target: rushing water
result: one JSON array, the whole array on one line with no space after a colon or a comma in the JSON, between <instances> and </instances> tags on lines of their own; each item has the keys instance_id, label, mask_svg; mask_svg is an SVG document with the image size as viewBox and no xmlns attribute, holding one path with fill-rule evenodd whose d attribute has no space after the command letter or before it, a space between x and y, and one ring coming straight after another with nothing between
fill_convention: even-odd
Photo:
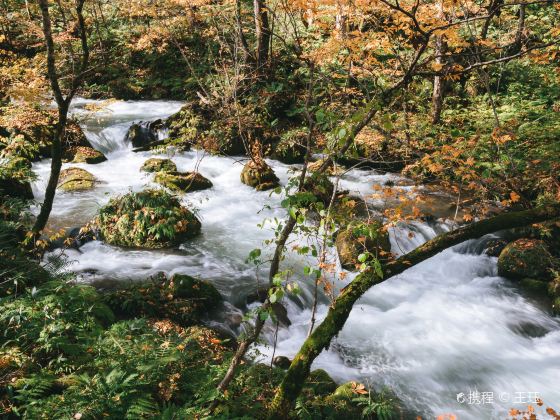
<instances>
[{"instance_id":1,"label":"rushing water","mask_svg":"<svg viewBox=\"0 0 560 420\"><path fill-rule=\"evenodd\" d=\"M484 238L449 249L372 289L357 303L341 333L313 367L326 369L337 381L359 380L378 389L387 386L395 390L410 408L430 416L452 412L462 419L504 418L507 408L525 408L516 402L529 399L535 391L550 405L560 404L560 320L551 316L534 301L521 295L513 283L497 276L495 259L482 254ZM239 178L243 162L235 158L209 156L200 151L170 154L180 171L198 170L213 182L214 188L182 196L184 203L196 209L202 222L203 234L173 251L124 250L95 240L76 250L65 250L73 268L84 281L118 280L122 281L143 279L162 271L168 274L186 273L212 281L228 301L222 327L237 332L239 315L246 308L246 297L266 276L265 266L260 272L244 261L249 252L273 237L274 218L282 219L285 215L279 195L257 191L241 183ZM108 161L96 165L66 164L85 168L99 180L95 189L87 192L57 193L51 217L51 228L80 226L89 220L111 196L155 186L150 175L139 171L143 161L154 155L149 152L134 153L124 141L125 132L132 122L166 117L179 109L181 103L168 101L115 102L94 114L85 113L85 107L94 101L78 100L72 111L80 117L86 134L93 145L106 154ZM305 338L309 327L312 285L303 282L303 295L286 303L292 326L279 329L275 354L293 356ZM452 226L448 223L423 223L418 221L391 231L392 251L401 255ZM418 193L407 182L398 176L354 169L340 179L340 187L366 196L375 184L396 183L398 189L410 195ZM35 197L40 201L48 178L49 160L33 164L38 179L34 186ZM493 401L480 404L459 403L457 393L492 392ZM275 161L269 162L284 185L295 168ZM304 258L290 255L283 264L300 272ZM258 346L263 358L269 358L273 350L271 346ZM319 319L325 316L327 308L325 296L318 309ZM272 343L274 329L269 326L264 336ZM353 278L351 273L344 282L337 280L338 289ZM371 199L372 209L381 204Z\"/></svg>"}]
</instances>

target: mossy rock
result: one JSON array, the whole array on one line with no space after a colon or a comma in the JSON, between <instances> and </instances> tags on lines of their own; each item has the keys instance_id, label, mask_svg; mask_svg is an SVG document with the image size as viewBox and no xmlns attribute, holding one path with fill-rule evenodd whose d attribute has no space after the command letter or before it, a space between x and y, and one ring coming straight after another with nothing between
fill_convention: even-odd
<instances>
[{"instance_id":1,"label":"mossy rock","mask_svg":"<svg viewBox=\"0 0 560 420\"><path fill-rule=\"evenodd\" d=\"M356 270L356 266L360 264L358 260L359 254L369 253L381 260L387 259L391 250L391 246L388 233L382 229L381 223L375 221L370 223L365 223L351 222L348 226L337 233L335 242L341 265L344 269L351 270Z\"/></svg>"},{"instance_id":2,"label":"mossy rock","mask_svg":"<svg viewBox=\"0 0 560 420\"><path fill-rule=\"evenodd\" d=\"M498 259L498 272L500 276L519 280L524 278L543 279L550 279L550 270L554 265L553 258L549 251L545 242L537 239L531 239L521 238L507 245L502 251Z\"/></svg>"},{"instance_id":3,"label":"mossy rock","mask_svg":"<svg viewBox=\"0 0 560 420\"><path fill-rule=\"evenodd\" d=\"M354 391L356 384L355 382L346 382L336 388L332 395L334 398L351 400L351 399L356 397L356 393Z\"/></svg>"},{"instance_id":4,"label":"mossy rock","mask_svg":"<svg viewBox=\"0 0 560 420\"><path fill-rule=\"evenodd\" d=\"M176 274L169 280L168 287L172 290L174 295L180 298L187 299L196 299L204 309L209 310L216 307L223 300L221 295L213 285L207 281L199 280L187 275Z\"/></svg>"},{"instance_id":5,"label":"mossy rock","mask_svg":"<svg viewBox=\"0 0 560 420\"><path fill-rule=\"evenodd\" d=\"M204 314L218 307L222 301L222 297L211 283L184 275L175 275L172 279L168 279L161 273L150 281L139 283L134 283L124 287L108 291L104 295L105 302L119 318L146 317L160 319L169 319L183 326L198 324Z\"/></svg>"},{"instance_id":6,"label":"mossy rock","mask_svg":"<svg viewBox=\"0 0 560 420\"><path fill-rule=\"evenodd\" d=\"M161 171L172 172L177 171L177 166L172 160L168 159L155 158L151 158L146 160L142 166L140 170L147 172L157 172Z\"/></svg>"},{"instance_id":7,"label":"mossy rock","mask_svg":"<svg viewBox=\"0 0 560 420\"><path fill-rule=\"evenodd\" d=\"M310 373L304 386L305 387L312 389L315 395L327 395L332 393L338 388L336 383L325 370L321 369L316 369Z\"/></svg>"},{"instance_id":8,"label":"mossy rock","mask_svg":"<svg viewBox=\"0 0 560 420\"><path fill-rule=\"evenodd\" d=\"M556 277L554 280L548 283L548 294L553 298L560 298L560 277Z\"/></svg>"},{"instance_id":9,"label":"mossy rock","mask_svg":"<svg viewBox=\"0 0 560 420\"><path fill-rule=\"evenodd\" d=\"M59 177L59 181L57 187L67 192L89 190L94 188L96 180L94 176L83 168L72 167L62 170Z\"/></svg>"},{"instance_id":10,"label":"mossy rock","mask_svg":"<svg viewBox=\"0 0 560 420\"><path fill-rule=\"evenodd\" d=\"M205 115L206 113L204 108L194 103L189 103L184 106L176 113L170 116L166 121L169 131L169 143L179 147L183 150L188 150L191 146L196 144L203 132L209 128L208 120Z\"/></svg>"},{"instance_id":11,"label":"mossy rock","mask_svg":"<svg viewBox=\"0 0 560 420\"><path fill-rule=\"evenodd\" d=\"M94 221L94 225L99 229L101 235L107 243L119 246L145 248L151 249L177 246L184 241L199 234L201 229L201 223L189 209L181 205L177 198L162 190L146 190L141 192L131 193L111 199L108 204L100 209L99 214Z\"/></svg>"},{"instance_id":12,"label":"mossy rock","mask_svg":"<svg viewBox=\"0 0 560 420\"><path fill-rule=\"evenodd\" d=\"M82 146L78 146L73 149L73 156L72 163L80 163L97 164L106 161L107 159L104 154L90 147Z\"/></svg>"},{"instance_id":13,"label":"mossy rock","mask_svg":"<svg viewBox=\"0 0 560 420\"><path fill-rule=\"evenodd\" d=\"M241 182L256 189L258 191L266 191L275 188L280 185L279 180L273 170L265 161L261 160L257 161L251 160L244 166L240 176Z\"/></svg>"},{"instance_id":14,"label":"mossy rock","mask_svg":"<svg viewBox=\"0 0 560 420\"><path fill-rule=\"evenodd\" d=\"M207 189L213 186L212 182L197 172L179 172L175 171L165 172L161 171L156 173L154 181L174 191L185 192L192 192Z\"/></svg>"},{"instance_id":15,"label":"mossy rock","mask_svg":"<svg viewBox=\"0 0 560 420\"><path fill-rule=\"evenodd\" d=\"M526 278L520 280L519 285L526 291L532 294L538 295L542 295L546 296L548 294L548 290L549 282L536 279Z\"/></svg>"}]
</instances>

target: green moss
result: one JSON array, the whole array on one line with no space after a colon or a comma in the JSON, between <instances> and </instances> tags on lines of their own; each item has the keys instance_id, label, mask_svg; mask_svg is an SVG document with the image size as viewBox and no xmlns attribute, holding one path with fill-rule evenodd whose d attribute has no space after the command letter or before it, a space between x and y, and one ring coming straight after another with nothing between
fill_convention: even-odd
<instances>
[{"instance_id":1,"label":"green moss","mask_svg":"<svg viewBox=\"0 0 560 420\"><path fill-rule=\"evenodd\" d=\"M104 240L110 244L128 247L155 248L162 248L176 246L185 240L193 237L200 233L201 225L199 221L190 210L182 206L177 198L161 190L147 190L137 193L131 193L111 199L107 205L100 209L99 214L95 220L95 224L99 229Z\"/></svg>"},{"instance_id":2,"label":"green moss","mask_svg":"<svg viewBox=\"0 0 560 420\"><path fill-rule=\"evenodd\" d=\"M336 383L325 370L321 369L316 369L310 373L304 386L312 390L315 395L327 395L332 393L338 388Z\"/></svg>"},{"instance_id":3,"label":"green moss","mask_svg":"<svg viewBox=\"0 0 560 420\"><path fill-rule=\"evenodd\" d=\"M168 280L161 276L157 277L148 282L138 284L136 283L105 293L104 300L109 307L121 318L140 317L145 317L163 319L168 319L182 326L188 326L200 323L201 316L219 306L223 299L221 295L211 283L185 275L176 275Z\"/></svg>"},{"instance_id":4,"label":"green moss","mask_svg":"<svg viewBox=\"0 0 560 420\"><path fill-rule=\"evenodd\" d=\"M88 190L93 188L96 182L95 178L92 174L85 170L80 168L72 167L61 171L59 178L58 186L57 187L67 192Z\"/></svg>"},{"instance_id":5,"label":"green moss","mask_svg":"<svg viewBox=\"0 0 560 420\"><path fill-rule=\"evenodd\" d=\"M81 147L76 147L72 150L73 154L72 162L76 163L80 163L97 164L105 161L108 159L102 153L90 147L79 146Z\"/></svg>"},{"instance_id":6,"label":"green moss","mask_svg":"<svg viewBox=\"0 0 560 420\"><path fill-rule=\"evenodd\" d=\"M545 279L549 279L551 274L549 270L553 267L553 259L546 245L542 240L528 239L519 239L507 245L501 253L498 259L498 272L500 276L516 279L528 278Z\"/></svg>"},{"instance_id":7,"label":"green moss","mask_svg":"<svg viewBox=\"0 0 560 420\"><path fill-rule=\"evenodd\" d=\"M279 180L270 166L262 160L255 162L254 160L250 160L244 167L240 176L242 182L254 188L258 191L270 190L279 186Z\"/></svg>"},{"instance_id":8,"label":"green moss","mask_svg":"<svg viewBox=\"0 0 560 420\"><path fill-rule=\"evenodd\" d=\"M531 293L541 295L548 295L548 288L549 282L535 279L527 278L523 278L525 279L520 280L519 285L525 290Z\"/></svg>"},{"instance_id":9,"label":"green moss","mask_svg":"<svg viewBox=\"0 0 560 420\"><path fill-rule=\"evenodd\" d=\"M169 159L151 158L146 160L142 166L140 170L147 172L172 171L177 171L177 168L174 162Z\"/></svg>"},{"instance_id":10,"label":"green moss","mask_svg":"<svg viewBox=\"0 0 560 420\"><path fill-rule=\"evenodd\" d=\"M156 173L154 180L161 185L174 191L185 192L192 192L212 188L212 182L197 172L181 172L173 171L165 172L161 171Z\"/></svg>"}]
</instances>

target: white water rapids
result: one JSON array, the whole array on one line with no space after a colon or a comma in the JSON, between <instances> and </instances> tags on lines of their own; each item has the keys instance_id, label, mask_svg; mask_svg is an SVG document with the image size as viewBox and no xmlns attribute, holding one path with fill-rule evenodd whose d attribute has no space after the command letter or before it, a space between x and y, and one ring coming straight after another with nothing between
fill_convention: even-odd
<instances>
[{"instance_id":1,"label":"white water rapids","mask_svg":"<svg viewBox=\"0 0 560 420\"><path fill-rule=\"evenodd\" d=\"M449 249L372 289L357 303L341 333L315 363L314 368L324 368L338 381L361 381L377 389L387 386L393 389L409 408L430 418L445 413L453 413L461 419L505 418L508 408L526 408L520 398L536 392L548 404L557 407L560 403L560 320L553 317L535 301L521 294L514 284L497 276L496 260L481 253L484 238ZM245 260L252 249L263 247L263 241L273 238L273 222L257 227L264 219L285 218L285 210L280 207L280 196L266 192L258 192L240 182L241 162L234 158L203 155L202 150L169 155L181 171L191 171L199 163L199 171L213 182L214 188L182 196L184 203L196 208L202 223L202 235L173 251L130 250L107 245L99 241L88 242L78 250L66 250L72 268L85 281L143 279L162 271L168 274L185 273L211 281L228 301L226 320L245 309L245 297L266 279L266 266L258 273ZM82 125L91 143L109 158L101 164L63 164L87 169L100 181L92 191L71 193L57 192L51 218L51 228L83 226L114 195L156 186L151 180L152 175L140 172L140 167L152 152L134 153L124 141L125 133L132 122L166 117L179 109L182 103L166 101L116 102L83 120ZM309 327L312 282L297 275L303 265L302 257L290 255L281 268L292 267L304 291L299 298L286 301L292 327L279 329L276 355L293 356L304 340ZM390 233L394 252L404 253L449 228L447 224L416 222ZM341 179L341 188L365 194L374 186L400 177L353 169ZM48 177L50 160L42 160L33 167L38 176L33 190L40 203ZM457 393L492 392L493 401L478 404L458 401ZM275 161L269 162L284 185L289 180L291 167ZM75 116L83 114L83 106L92 101L78 100L74 105ZM259 350L266 359L272 354L272 346L260 345ZM318 311L320 320L327 312L324 297ZM266 339L272 343L273 328L266 331Z\"/></svg>"}]
</instances>

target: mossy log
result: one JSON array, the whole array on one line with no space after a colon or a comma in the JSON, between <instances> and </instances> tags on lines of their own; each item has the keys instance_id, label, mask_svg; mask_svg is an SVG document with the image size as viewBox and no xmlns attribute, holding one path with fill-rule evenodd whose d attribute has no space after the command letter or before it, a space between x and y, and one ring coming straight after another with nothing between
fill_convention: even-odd
<instances>
[{"instance_id":1,"label":"mossy log","mask_svg":"<svg viewBox=\"0 0 560 420\"><path fill-rule=\"evenodd\" d=\"M470 239L474 239L493 232L523 226L555 219L560 217L560 203L552 205L539 207L531 210L507 213L474 223L453 231L441 235L429 241L403 256L386 264L383 269L384 275L383 279L376 275L374 270L368 270L356 277L349 285L344 288L331 306L325 319L305 341L293 361L276 393L269 412L269 419L283 419L288 418L288 414L301 391L304 383L309 375L312 363L342 329L356 301L367 291L372 287L394 276L450 247Z\"/></svg>"}]
</instances>

